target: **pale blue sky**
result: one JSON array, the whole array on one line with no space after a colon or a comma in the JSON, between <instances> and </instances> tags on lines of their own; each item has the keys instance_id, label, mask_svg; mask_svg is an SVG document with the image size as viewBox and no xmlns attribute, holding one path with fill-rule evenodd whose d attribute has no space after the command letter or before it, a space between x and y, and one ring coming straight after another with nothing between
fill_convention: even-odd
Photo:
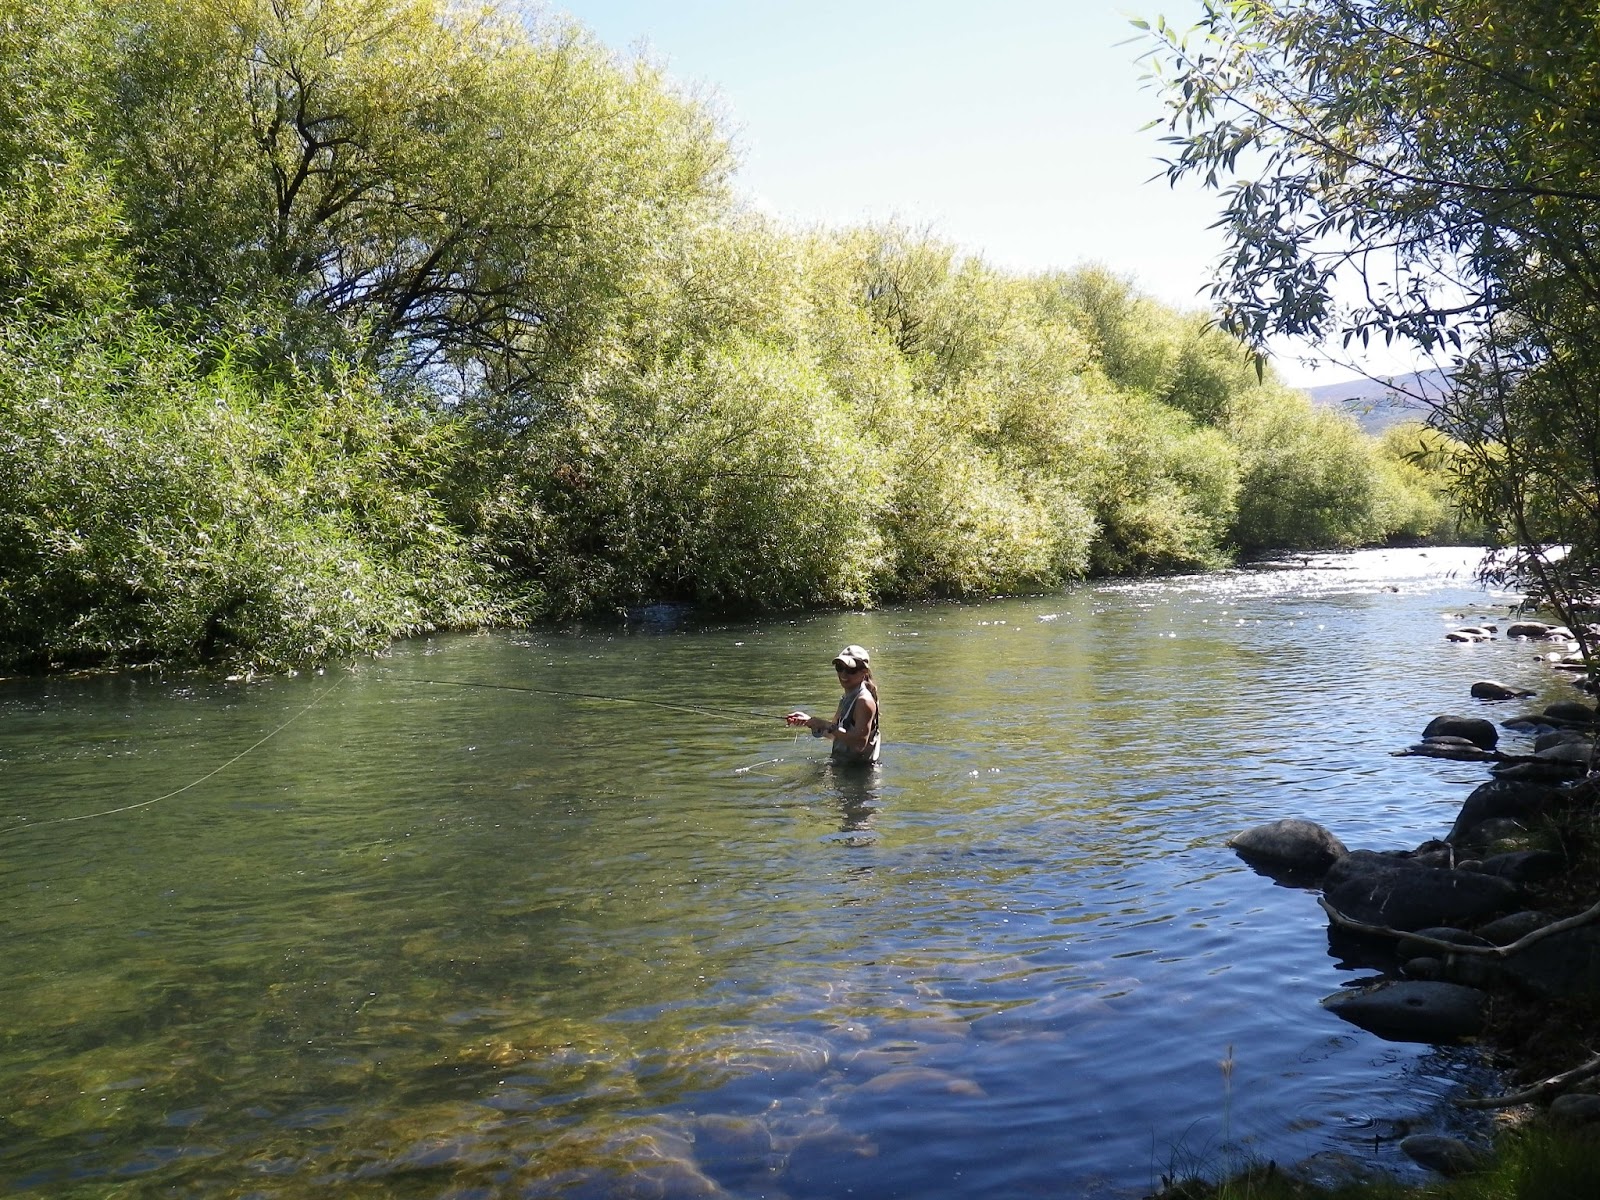
<instances>
[{"instance_id":1,"label":"pale blue sky","mask_svg":"<svg viewBox=\"0 0 1600 1200\"><path fill-rule=\"evenodd\" d=\"M896 218L931 231L1001 267L1031 271L1096 262L1135 279L1142 290L1170 304L1198 309L1222 240L1209 226L1220 208L1218 198L1187 184L1173 190L1159 175L1160 130L1140 128L1163 113L1159 97L1142 81L1132 16L1192 25L1200 0L989 0L981 5L953 0L768 0L571 0L550 7L575 17L614 50L646 52L678 81L713 94L740 153L739 188L761 209L796 224L852 224ZM1308 383L1348 377L1347 369L1313 373L1282 357L1278 369L1291 382Z\"/></svg>"}]
</instances>

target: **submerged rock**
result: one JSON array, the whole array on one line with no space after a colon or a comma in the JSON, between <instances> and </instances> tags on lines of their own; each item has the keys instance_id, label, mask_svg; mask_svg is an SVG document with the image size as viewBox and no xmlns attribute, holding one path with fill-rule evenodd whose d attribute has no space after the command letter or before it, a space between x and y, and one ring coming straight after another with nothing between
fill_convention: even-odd
<instances>
[{"instance_id":1,"label":"submerged rock","mask_svg":"<svg viewBox=\"0 0 1600 1200\"><path fill-rule=\"evenodd\" d=\"M1323 1150L1285 1169L1284 1173L1289 1179L1323 1189L1332 1190L1387 1180L1388 1177L1380 1166L1369 1158L1337 1150Z\"/></svg>"},{"instance_id":2,"label":"submerged rock","mask_svg":"<svg viewBox=\"0 0 1600 1200\"><path fill-rule=\"evenodd\" d=\"M1496 681L1483 680L1472 683L1469 694L1474 698L1493 701L1533 697L1536 693L1527 689L1516 688Z\"/></svg>"},{"instance_id":3,"label":"submerged rock","mask_svg":"<svg viewBox=\"0 0 1600 1200\"><path fill-rule=\"evenodd\" d=\"M1405 980L1382 982L1368 987L1342 990L1321 1000L1322 1005L1339 1017L1388 1040L1444 1045L1477 1035L1483 1029L1486 994L1478 989L1447 982Z\"/></svg>"},{"instance_id":4,"label":"submerged rock","mask_svg":"<svg viewBox=\"0 0 1600 1200\"><path fill-rule=\"evenodd\" d=\"M1403 751L1397 752L1397 756L1422 756L1463 761L1495 761L1499 758L1496 751L1483 749L1467 739L1453 736L1427 737Z\"/></svg>"}]
</instances>

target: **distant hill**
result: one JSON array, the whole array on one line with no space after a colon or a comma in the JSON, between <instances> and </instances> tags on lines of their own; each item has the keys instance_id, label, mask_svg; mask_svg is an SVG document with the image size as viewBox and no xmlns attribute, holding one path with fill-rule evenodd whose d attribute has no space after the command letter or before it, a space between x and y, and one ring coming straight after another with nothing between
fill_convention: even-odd
<instances>
[{"instance_id":1,"label":"distant hill","mask_svg":"<svg viewBox=\"0 0 1600 1200\"><path fill-rule=\"evenodd\" d=\"M1449 375L1440 369L1397 375L1391 380L1371 380L1362 378L1304 389L1316 405L1349 411L1369 434L1377 434L1391 426L1406 421L1423 420L1428 411L1414 396L1438 396L1448 388Z\"/></svg>"}]
</instances>

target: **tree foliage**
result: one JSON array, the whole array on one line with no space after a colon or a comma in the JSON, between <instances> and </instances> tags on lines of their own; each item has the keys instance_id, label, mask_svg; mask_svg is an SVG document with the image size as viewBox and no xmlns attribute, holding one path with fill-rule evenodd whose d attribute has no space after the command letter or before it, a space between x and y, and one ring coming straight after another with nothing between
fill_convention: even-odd
<instances>
[{"instance_id":1,"label":"tree foliage","mask_svg":"<svg viewBox=\"0 0 1600 1200\"><path fill-rule=\"evenodd\" d=\"M1434 425L1454 438L1456 497L1493 539L1511 549L1510 569L1566 603L1595 598L1600 544L1600 405L1593 388L1600 329L1600 16L1576 0L1529 4L1498 0L1231 0L1207 4L1200 26L1186 34L1158 23L1153 54L1170 105L1171 178L1195 177L1224 193L1222 226L1230 240L1215 290L1224 325L1260 348L1272 334L1295 334L1345 343L1399 340L1448 357L1454 381L1442 394L1427 395ZM1544 553L1552 542L1570 548L1563 558Z\"/></svg>"},{"instance_id":2,"label":"tree foliage","mask_svg":"<svg viewBox=\"0 0 1600 1200\"><path fill-rule=\"evenodd\" d=\"M644 61L613 56L575 25L435 0L0 0L0 668L201 659L271 667L369 648L416 630L609 612L658 600L745 611L1054 588L1086 574L1208 569L1245 548L1343 546L1412 528L1432 491L1253 367L1239 344L1196 313L1171 312L1102 267L1028 277L1000 271L933 236L898 226L797 232L741 210L726 188L730 149L711 111Z\"/></svg>"},{"instance_id":3,"label":"tree foliage","mask_svg":"<svg viewBox=\"0 0 1600 1200\"><path fill-rule=\"evenodd\" d=\"M0 339L0 580L0 666L32 668L215 658L275 667L381 647L396 635L481 622L502 612L460 533L450 527L428 485L455 451L454 423L396 414L366 378L266 384L235 365L201 367L194 353L147 320L108 322L81 319L12 326Z\"/></svg>"},{"instance_id":4,"label":"tree foliage","mask_svg":"<svg viewBox=\"0 0 1600 1200\"><path fill-rule=\"evenodd\" d=\"M519 413L584 368L655 248L719 197L729 152L705 111L667 89L658 70L640 62L624 66L575 25L522 22L494 11L424 0L137 0L114 8L126 47L118 62L118 102L105 147L120 165L144 298L190 311L267 301L284 308L291 351L320 342L398 378L421 378L453 396L475 397Z\"/></svg>"}]
</instances>

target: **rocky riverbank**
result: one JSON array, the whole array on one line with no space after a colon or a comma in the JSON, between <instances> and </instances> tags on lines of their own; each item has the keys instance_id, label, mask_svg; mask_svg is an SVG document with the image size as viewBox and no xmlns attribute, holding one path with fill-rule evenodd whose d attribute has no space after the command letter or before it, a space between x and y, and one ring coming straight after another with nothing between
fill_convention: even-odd
<instances>
[{"instance_id":1,"label":"rocky riverbank","mask_svg":"<svg viewBox=\"0 0 1600 1200\"><path fill-rule=\"evenodd\" d=\"M1448 833L1410 848L1349 850L1332 829L1296 816L1246 830L1228 842L1258 869L1285 882L1319 889L1331 941L1342 958L1371 968L1373 981L1329 995L1322 1004L1342 1018L1386 1039L1437 1044L1477 1042L1506 1064L1508 1087L1501 1095L1462 1097L1462 1106L1499 1109L1525 1120L1600 1128L1600 952L1600 773L1591 773L1600 723L1595 707L1564 700L1499 718L1446 714L1427 724L1419 741L1394 753L1484 762L1487 778L1466 796ZM1445 1176L1469 1173L1482 1165L1491 1148L1419 1134L1401 1143L1409 1156ZM1480 701L1514 702L1530 693L1481 680L1469 692ZM1525 621L1506 634L1559 642L1564 630ZM1518 753L1501 746L1501 729L1517 732ZM1553 668L1567 668L1571 651L1564 648L1548 659ZM1489 625L1471 633L1499 636Z\"/></svg>"}]
</instances>

